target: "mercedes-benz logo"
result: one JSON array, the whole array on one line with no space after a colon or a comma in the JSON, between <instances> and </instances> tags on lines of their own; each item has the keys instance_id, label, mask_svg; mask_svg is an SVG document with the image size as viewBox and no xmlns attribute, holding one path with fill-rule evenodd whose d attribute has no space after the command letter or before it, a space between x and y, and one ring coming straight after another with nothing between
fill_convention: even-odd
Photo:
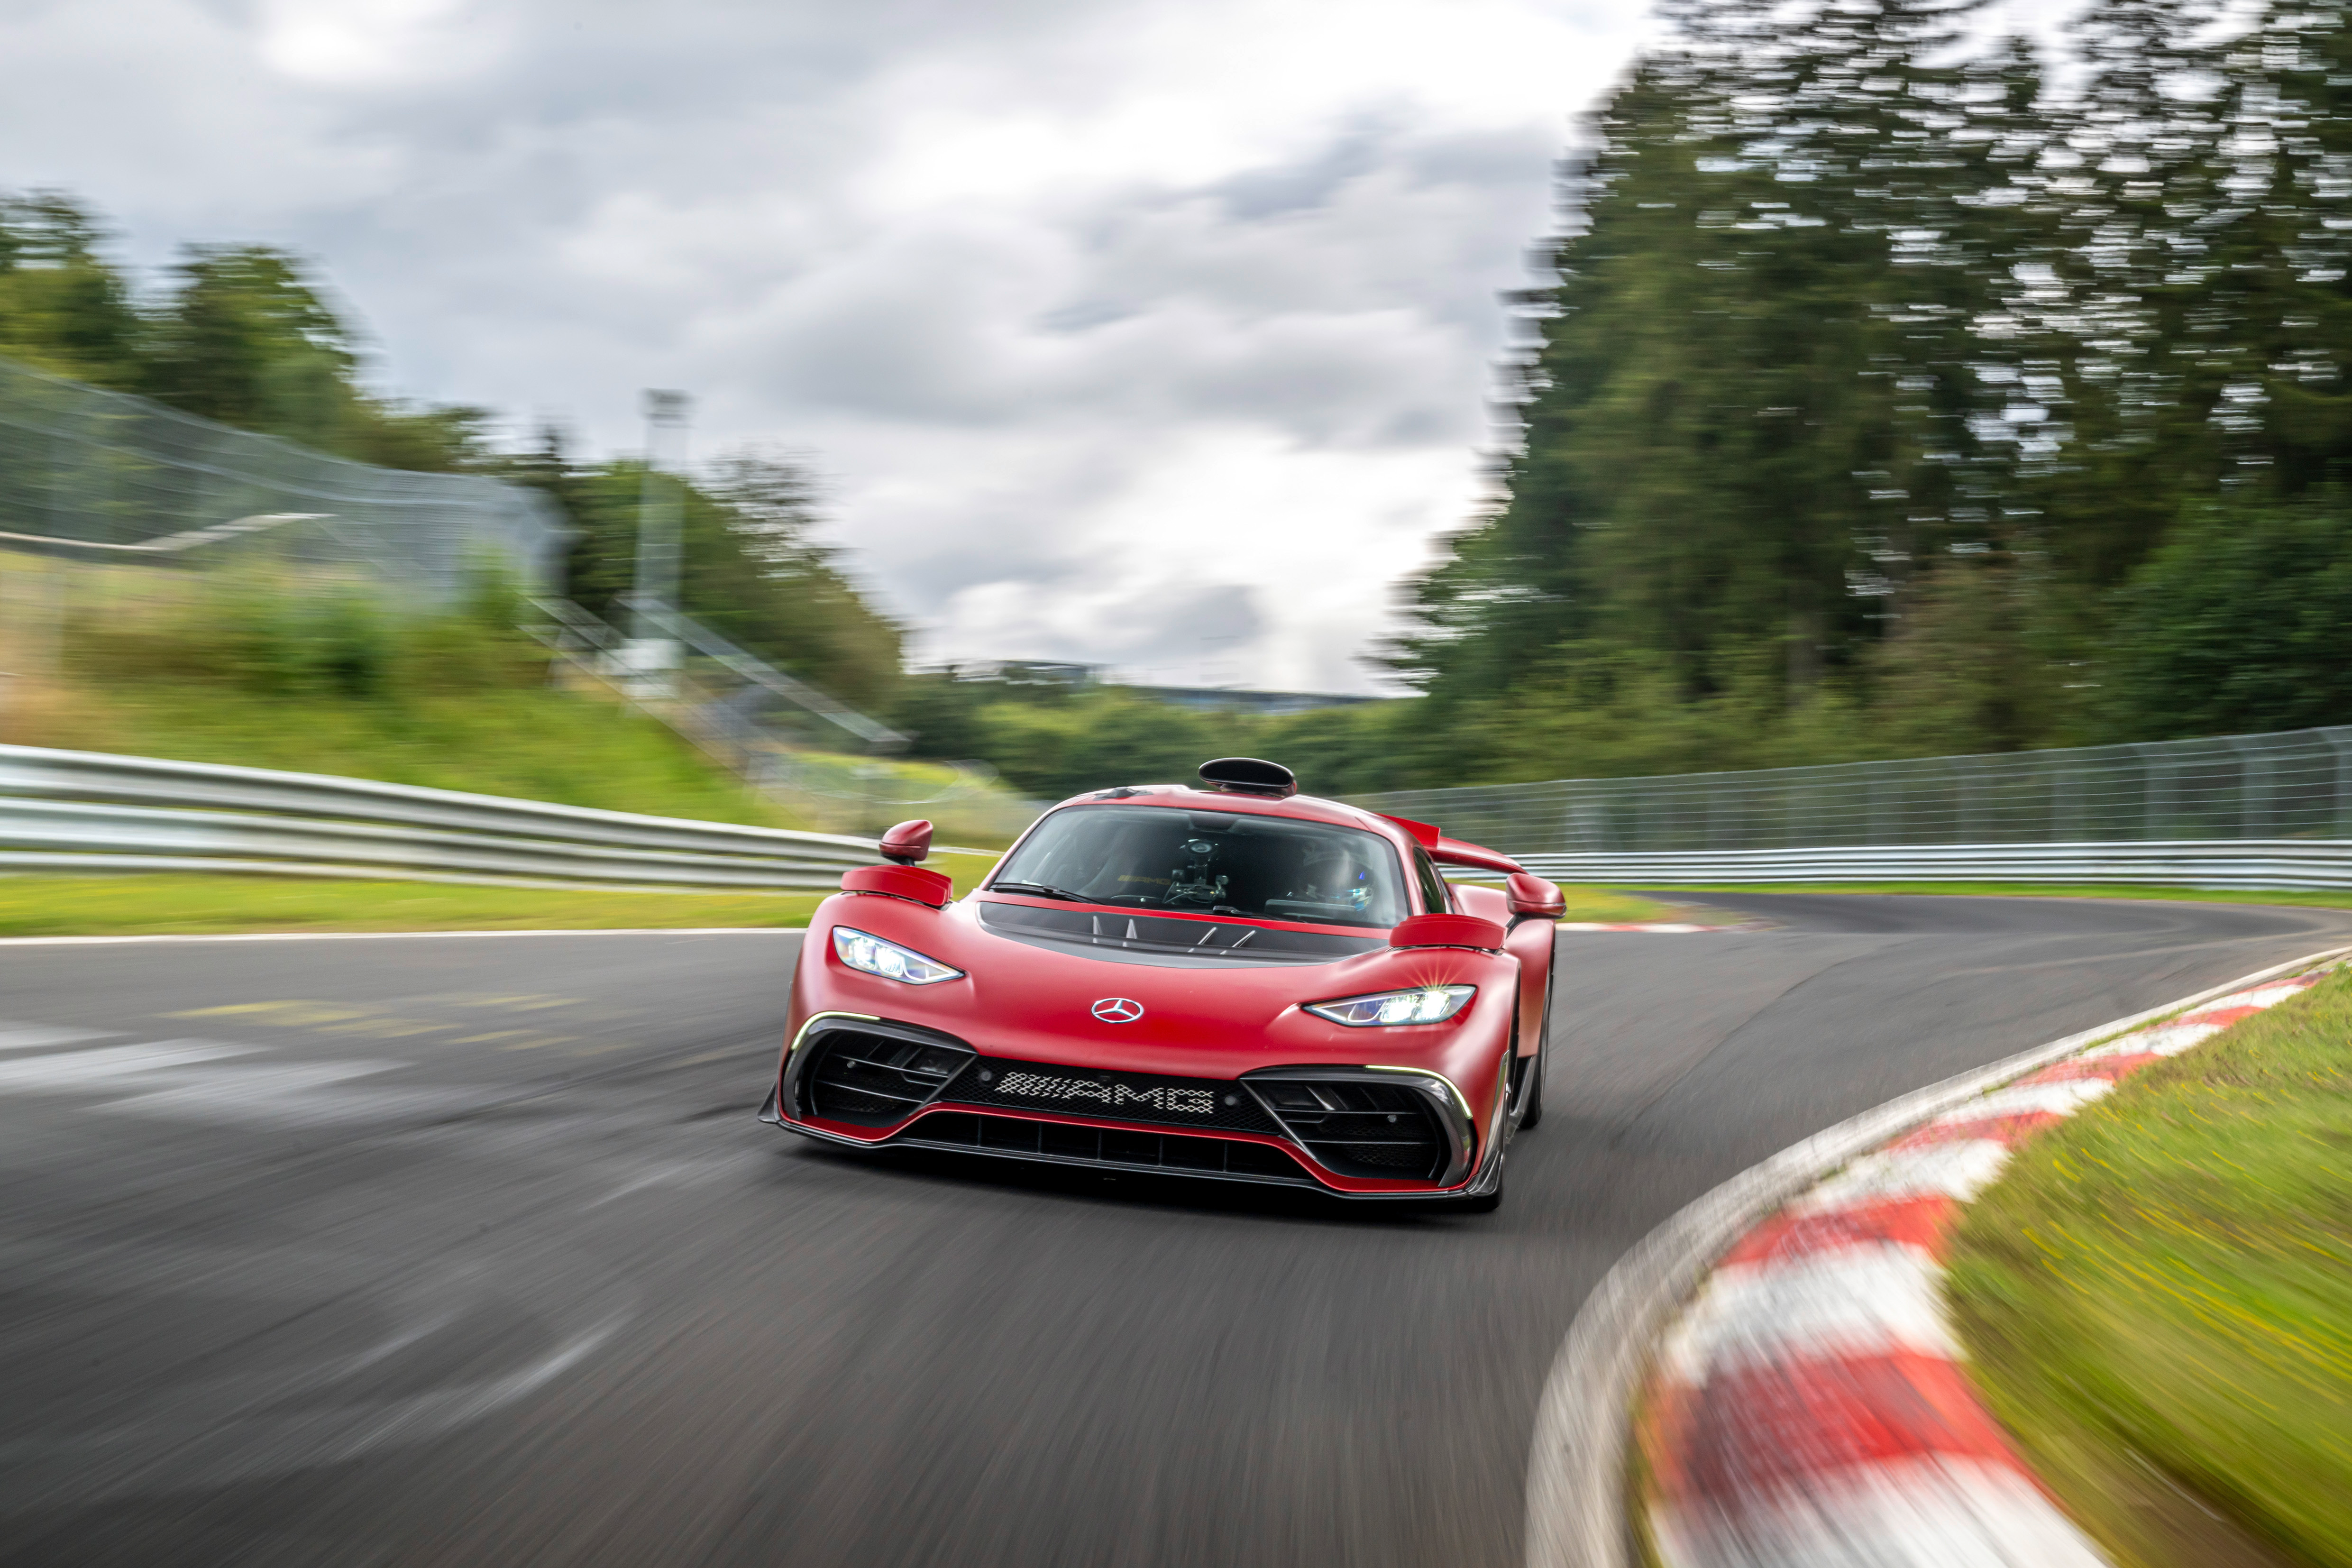
<instances>
[{"instance_id":1,"label":"mercedes-benz logo","mask_svg":"<svg viewBox=\"0 0 2352 1568\"><path fill-rule=\"evenodd\" d=\"M1133 1022L1142 1016L1144 1009L1138 1002L1123 997L1100 999L1093 1004L1091 1010L1093 1016L1098 1020L1113 1023Z\"/></svg>"}]
</instances>

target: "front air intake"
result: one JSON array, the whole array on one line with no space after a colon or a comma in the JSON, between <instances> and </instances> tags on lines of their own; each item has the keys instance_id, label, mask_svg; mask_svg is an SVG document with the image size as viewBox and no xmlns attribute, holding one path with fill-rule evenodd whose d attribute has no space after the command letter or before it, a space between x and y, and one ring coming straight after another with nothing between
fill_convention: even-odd
<instances>
[{"instance_id":1,"label":"front air intake","mask_svg":"<svg viewBox=\"0 0 2352 1568\"><path fill-rule=\"evenodd\" d=\"M824 1029L803 1045L813 1055L798 1075L798 1097L803 1113L816 1119L866 1128L898 1124L933 1100L975 1054L967 1047L909 1031L904 1035L846 1026Z\"/></svg>"},{"instance_id":2,"label":"front air intake","mask_svg":"<svg viewBox=\"0 0 2352 1568\"><path fill-rule=\"evenodd\" d=\"M1433 1181L1444 1174L1453 1160L1452 1132L1430 1095L1418 1087L1388 1079L1255 1075L1246 1080L1286 1130L1322 1165L1339 1174L1360 1178Z\"/></svg>"}]
</instances>

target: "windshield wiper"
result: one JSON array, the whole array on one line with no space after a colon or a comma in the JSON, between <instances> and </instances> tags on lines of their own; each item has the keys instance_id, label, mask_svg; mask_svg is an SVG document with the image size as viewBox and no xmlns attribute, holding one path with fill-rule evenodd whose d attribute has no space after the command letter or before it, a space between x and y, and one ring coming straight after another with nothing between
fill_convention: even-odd
<instances>
[{"instance_id":1,"label":"windshield wiper","mask_svg":"<svg viewBox=\"0 0 2352 1568\"><path fill-rule=\"evenodd\" d=\"M991 884L989 890L1013 891L1070 901L1097 902L1101 901L1084 895L1042 883L1022 880L1000 880Z\"/></svg>"}]
</instances>

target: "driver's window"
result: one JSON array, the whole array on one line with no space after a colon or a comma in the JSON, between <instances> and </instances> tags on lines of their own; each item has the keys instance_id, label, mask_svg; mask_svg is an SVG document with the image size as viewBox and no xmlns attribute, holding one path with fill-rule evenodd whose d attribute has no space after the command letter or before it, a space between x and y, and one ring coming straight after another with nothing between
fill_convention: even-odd
<instances>
[{"instance_id":1,"label":"driver's window","mask_svg":"<svg viewBox=\"0 0 2352 1568\"><path fill-rule=\"evenodd\" d=\"M1426 912L1450 912L1452 908L1448 887L1425 851L1416 844L1413 848L1413 861L1420 882Z\"/></svg>"}]
</instances>

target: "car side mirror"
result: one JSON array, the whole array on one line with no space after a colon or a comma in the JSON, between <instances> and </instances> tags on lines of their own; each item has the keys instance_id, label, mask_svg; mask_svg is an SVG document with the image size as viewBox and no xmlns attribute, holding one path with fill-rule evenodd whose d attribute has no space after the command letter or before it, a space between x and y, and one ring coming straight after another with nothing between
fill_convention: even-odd
<instances>
[{"instance_id":1,"label":"car side mirror","mask_svg":"<svg viewBox=\"0 0 2352 1568\"><path fill-rule=\"evenodd\" d=\"M899 824L890 828L879 840L879 852L884 859L901 865L914 865L926 858L930 849L934 824L928 820L916 820Z\"/></svg>"},{"instance_id":2,"label":"car side mirror","mask_svg":"<svg viewBox=\"0 0 2352 1568\"><path fill-rule=\"evenodd\" d=\"M1514 873L1507 879L1507 897L1509 912L1515 917L1538 917L1557 920L1565 912L1564 896L1558 887L1541 879L1527 873Z\"/></svg>"}]
</instances>

